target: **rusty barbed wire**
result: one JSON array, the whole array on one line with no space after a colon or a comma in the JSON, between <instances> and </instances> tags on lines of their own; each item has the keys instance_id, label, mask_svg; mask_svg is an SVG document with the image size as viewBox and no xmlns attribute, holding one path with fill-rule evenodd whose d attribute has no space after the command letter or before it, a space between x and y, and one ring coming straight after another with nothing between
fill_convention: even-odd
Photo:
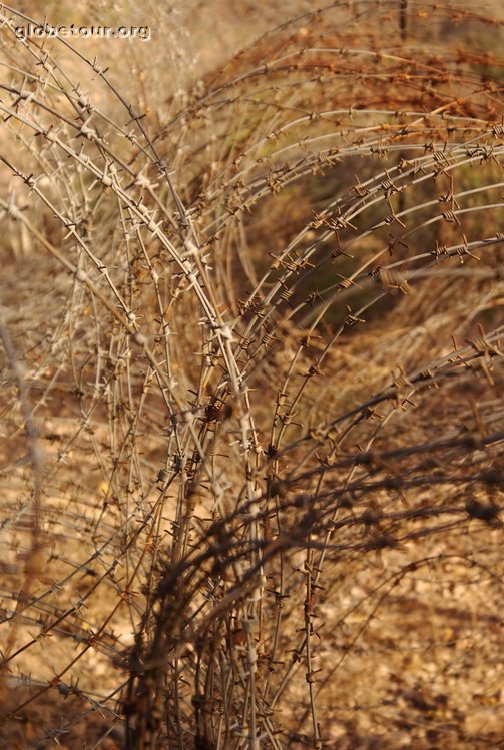
<instances>
[{"instance_id":1,"label":"rusty barbed wire","mask_svg":"<svg viewBox=\"0 0 504 750\"><path fill-rule=\"evenodd\" d=\"M495 747L497 731L475 723L475 704L498 697L502 678L498 660L502 563L499 556L504 473L503 386L503 153L502 23L465 6L399 0L330 4L315 12L299 0L278 12L279 24L223 65L205 74L149 104L148 82L127 81L126 62L103 61L63 40L18 39L15 25L29 16L3 5L0 151L5 274L0 283L0 374L2 522L1 687L7 726L33 748L81 741L99 748L203 750L355 747L373 734L379 747L428 742L461 747ZM43 701L73 703L67 719L30 727ZM100 713L99 733L82 739ZM375 680L363 677L372 663Z\"/></svg>"}]
</instances>

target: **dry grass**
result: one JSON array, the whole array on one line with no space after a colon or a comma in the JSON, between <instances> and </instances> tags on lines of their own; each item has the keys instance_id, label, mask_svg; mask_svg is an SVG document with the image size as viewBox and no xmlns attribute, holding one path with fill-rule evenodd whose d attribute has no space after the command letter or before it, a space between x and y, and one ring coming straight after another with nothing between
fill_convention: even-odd
<instances>
[{"instance_id":1,"label":"dry grass","mask_svg":"<svg viewBox=\"0 0 504 750\"><path fill-rule=\"evenodd\" d=\"M125 44L123 56L97 40L44 44L16 39L8 8L2 29L1 244L0 479L2 490L2 686L6 717L0 735L10 748L38 747L223 750L229 748L496 748L504 736L501 653L503 432L503 164L502 26L467 7L408 2L336 3L316 12L303 2L254 8L243 2L225 6L216 21L216 53L194 19L209 13L209 5L150 9L173 42L168 58L154 45ZM237 54L236 17L241 18L248 46ZM109 14L130 13L131 23L146 22L126 4ZM104 8L97 2L87 11L99 19Z\"/></svg>"}]
</instances>

